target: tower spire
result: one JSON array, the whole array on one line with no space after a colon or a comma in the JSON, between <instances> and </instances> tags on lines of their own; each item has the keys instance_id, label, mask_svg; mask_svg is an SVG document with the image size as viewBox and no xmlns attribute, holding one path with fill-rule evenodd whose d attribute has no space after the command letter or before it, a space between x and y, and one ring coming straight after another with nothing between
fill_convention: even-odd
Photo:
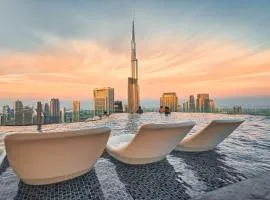
<instances>
[{"instance_id":1,"label":"tower spire","mask_svg":"<svg viewBox=\"0 0 270 200\"><path fill-rule=\"evenodd\" d=\"M132 33L131 48L131 64L132 78L138 79L138 68L137 64L136 51L135 33L135 23L133 18L132 25Z\"/></svg>"},{"instance_id":2,"label":"tower spire","mask_svg":"<svg viewBox=\"0 0 270 200\"><path fill-rule=\"evenodd\" d=\"M138 108L140 103L139 98L139 93L138 74L138 61L136 55L136 51L135 32L135 27L134 16L133 14L132 27L132 31L131 50L131 77L128 78L128 110L130 113L134 113L136 112Z\"/></svg>"},{"instance_id":3,"label":"tower spire","mask_svg":"<svg viewBox=\"0 0 270 200\"><path fill-rule=\"evenodd\" d=\"M132 28L132 41L135 42L135 26L134 17L133 15Z\"/></svg>"}]
</instances>

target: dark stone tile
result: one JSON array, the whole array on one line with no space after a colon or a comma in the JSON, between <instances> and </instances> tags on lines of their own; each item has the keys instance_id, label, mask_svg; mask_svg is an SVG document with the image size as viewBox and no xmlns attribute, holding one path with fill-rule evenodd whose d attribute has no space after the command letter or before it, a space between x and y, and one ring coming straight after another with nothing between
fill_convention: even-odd
<instances>
[{"instance_id":1,"label":"dark stone tile","mask_svg":"<svg viewBox=\"0 0 270 200\"><path fill-rule=\"evenodd\" d=\"M96 199L100 200L109 199L119 200L146 199L156 199L160 200L164 199L168 200L172 199L188 199L193 196L197 192L204 193L239 181L246 178L242 174L238 173L236 169L230 167L223 162L225 156L214 151L203 153L192 153L174 152L165 159L156 163L145 165L128 165L120 162L114 159L105 152L97 162L94 169L82 176L61 183L48 185L36 186L27 185L18 179L10 167L7 159L5 159L0 168L0 200L7 200L12 199L19 200L23 199L28 200L39 199L46 200L69 199L77 200L84 199ZM195 182L199 182L200 188L195 187ZM184 174L191 171L191 174Z\"/></svg>"}]
</instances>

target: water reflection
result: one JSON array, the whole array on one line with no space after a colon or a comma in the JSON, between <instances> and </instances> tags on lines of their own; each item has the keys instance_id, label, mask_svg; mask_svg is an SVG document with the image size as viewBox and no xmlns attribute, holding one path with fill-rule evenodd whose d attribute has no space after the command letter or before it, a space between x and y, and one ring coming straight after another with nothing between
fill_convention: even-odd
<instances>
[{"instance_id":1,"label":"water reflection","mask_svg":"<svg viewBox=\"0 0 270 200\"><path fill-rule=\"evenodd\" d=\"M223 187L226 185L240 181L246 178L243 174L236 172L236 169L227 165L224 161L227 155L218 153L215 149L214 151L202 152L199 153L185 152L174 151L170 154L175 157L180 158L184 161L190 171L191 169L200 182L201 181L205 183L207 187L205 190L206 192L213 190L217 188Z\"/></svg>"},{"instance_id":2,"label":"water reflection","mask_svg":"<svg viewBox=\"0 0 270 200\"><path fill-rule=\"evenodd\" d=\"M143 116L142 115L134 114L130 114L129 116L128 114L127 120L124 127L124 130L126 130L126 133L129 134L137 133L139 130L139 128L141 124L142 120L139 119Z\"/></svg>"}]
</instances>

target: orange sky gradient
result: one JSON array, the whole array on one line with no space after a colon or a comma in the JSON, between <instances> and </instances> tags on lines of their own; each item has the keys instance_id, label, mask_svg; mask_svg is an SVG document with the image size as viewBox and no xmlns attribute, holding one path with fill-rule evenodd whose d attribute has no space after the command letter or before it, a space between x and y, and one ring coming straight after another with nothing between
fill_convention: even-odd
<instances>
[{"instance_id":1,"label":"orange sky gradient","mask_svg":"<svg viewBox=\"0 0 270 200\"><path fill-rule=\"evenodd\" d=\"M176 92L180 98L189 96L187 95L207 92L216 97L270 95L270 49L260 50L235 41L204 40L196 39L184 41L178 38L163 38L157 37L151 40L137 40L137 47L140 91L142 99L158 99L163 92ZM124 48L114 49L90 40L67 41L61 40L48 47L31 52L20 52L4 51L0 52L0 98L29 98L46 98L57 97L61 99L91 99L93 94L93 88L102 87L115 87L115 99L127 99L127 80L131 73L130 64L130 44L126 42Z\"/></svg>"}]
</instances>

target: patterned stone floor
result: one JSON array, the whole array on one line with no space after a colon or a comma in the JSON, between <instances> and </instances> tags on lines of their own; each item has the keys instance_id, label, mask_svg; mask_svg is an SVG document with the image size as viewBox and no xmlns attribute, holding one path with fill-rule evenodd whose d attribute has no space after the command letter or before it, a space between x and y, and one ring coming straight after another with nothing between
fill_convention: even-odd
<instances>
[{"instance_id":1,"label":"patterned stone floor","mask_svg":"<svg viewBox=\"0 0 270 200\"><path fill-rule=\"evenodd\" d=\"M34 186L26 185L17 178L10 167L6 158L0 167L0 200L15 199L31 200L34 199L50 200L63 199L72 199L76 200L83 199L119 199L123 200L142 199L156 199L160 200L164 199L168 200L173 199L188 199L196 195L210 191L241 180L245 179L245 176L236 172L236 170L225 165L219 161L221 155L214 152L202 153L198 154L194 153L185 153L173 152L165 159L156 163L148 165L129 165L116 161L105 152L97 162L94 169L84 175L68 181L56 184L40 186Z\"/></svg>"},{"instance_id":2,"label":"patterned stone floor","mask_svg":"<svg viewBox=\"0 0 270 200\"><path fill-rule=\"evenodd\" d=\"M208 193L192 198L192 200L270 200L270 171L268 171L259 176L242 181L238 183L232 184L230 185Z\"/></svg>"}]
</instances>

